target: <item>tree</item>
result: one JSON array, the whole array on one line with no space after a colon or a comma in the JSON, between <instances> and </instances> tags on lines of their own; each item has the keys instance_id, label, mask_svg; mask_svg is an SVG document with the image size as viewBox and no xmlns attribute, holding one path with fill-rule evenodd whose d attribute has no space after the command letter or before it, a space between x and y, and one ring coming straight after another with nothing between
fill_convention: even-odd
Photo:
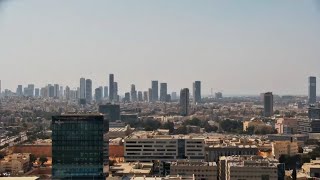
<instances>
[{"instance_id":1,"label":"tree","mask_svg":"<svg viewBox=\"0 0 320 180\"><path fill-rule=\"evenodd\" d=\"M187 129L185 125L182 126L177 129L176 129L174 133L177 134L188 134Z\"/></svg>"},{"instance_id":2,"label":"tree","mask_svg":"<svg viewBox=\"0 0 320 180\"><path fill-rule=\"evenodd\" d=\"M165 123L161 126L161 128L166 129L168 129L170 134L173 133L174 129L174 123L169 121Z\"/></svg>"},{"instance_id":3,"label":"tree","mask_svg":"<svg viewBox=\"0 0 320 180\"><path fill-rule=\"evenodd\" d=\"M39 159L40 162L43 167L44 163L46 163L48 161L47 157L43 156L42 155Z\"/></svg>"},{"instance_id":4,"label":"tree","mask_svg":"<svg viewBox=\"0 0 320 180\"><path fill-rule=\"evenodd\" d=\"M34 154L30 154L29 157L31 163L34 163L37 159L37 158Z\"/></svg>"},{"instance_id":5,"label":"tree","mask_svg":"<svg viewBox=\"0 0 320 180\"><path fill-rule=\"evenodd\" d=\"M4 158L5 156L6 155L2 152L0 152L0 160Z\"/></svg>"}]
</instances>

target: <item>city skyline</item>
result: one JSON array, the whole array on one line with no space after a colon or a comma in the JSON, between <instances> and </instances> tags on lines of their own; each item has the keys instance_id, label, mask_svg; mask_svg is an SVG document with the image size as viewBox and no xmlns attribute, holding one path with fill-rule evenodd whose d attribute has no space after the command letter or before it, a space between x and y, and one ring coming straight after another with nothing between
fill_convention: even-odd
<instances>
[{"instance_id":1,"label":"city skyline","mask_svg":"<svg viewBox=\"0 0 320 180\"><path fill-rule=\"evenodd\" d=\"M124 94L131 84L135 84L138 90L147 90L152 79L168 83L168 92L178 91L182 88L192 89L192 81L202 80L202 95L211 94L211 87L214 92L222 91L226 94L243 94L254 95L264 92L271 91L277 94L290 94L307 95L308 85L305 79L309 76L320 77L318 69L320 63L318 50L320 46L320 38L318 34L320 27L318 21L320 14L319 4L315 1L286 1L254 2L248 1L242 2L232 1L219 3L208 1L197 3L190 1L157 1L153 2L143 1L138 5L132 2L99 1L89 4L85 1L70 1L64 6L60 6L58 2L32 0L27 2L11 1L2 1L0 12L0 34L1 39L0 46L2 52L0 56L0 78L2 82L2 89L7 88L14 91L18 84L27 84L32 83L39 87L49 83L58 83L64 86L77 87L79 77L85 77L93 80L93 88L108 84L108 73L114 73L119 84L119 94Z\"/></svg>"}]
</instances>

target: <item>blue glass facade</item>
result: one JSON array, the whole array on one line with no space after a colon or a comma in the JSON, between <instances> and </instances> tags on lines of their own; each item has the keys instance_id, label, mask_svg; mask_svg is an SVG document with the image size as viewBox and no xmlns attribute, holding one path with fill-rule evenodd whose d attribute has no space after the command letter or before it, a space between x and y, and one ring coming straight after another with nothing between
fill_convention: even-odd
<instances>
[{"instance_id":1,"label":"blue glass facade","mask_svg":"<svg viewBox=\"0 0 320 180\"><path fill-rule=\"evenodd\" d=\"M105 175L103 171L104 164L104 133L106 132L104 123L105 123L103 115L62 115L52 117L52 155L53 153L52 162L53 166L52 169L53 179L103 179Z\"/></svg>"}]
</instances>

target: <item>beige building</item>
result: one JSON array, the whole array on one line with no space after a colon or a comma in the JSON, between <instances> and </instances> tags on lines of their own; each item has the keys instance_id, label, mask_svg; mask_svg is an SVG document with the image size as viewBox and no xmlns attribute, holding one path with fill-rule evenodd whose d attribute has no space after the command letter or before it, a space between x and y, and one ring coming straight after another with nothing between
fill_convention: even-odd
<instances>
[{"instance_id":1,"label":"beige building","mask_svg":"<svg viewBox=\"0 0 320 180\"><path fill-rule=\"evenodd\" d=\"M217 164L214 162L191 161L188 160L179 160L175 162L172 162L170 165L170 175L175 176L173 175L193 176L194 174L195 180L210 180L217 179L218 171Z\"/></svg>"},{"instance_id":2,"label":"beige building","mask_svg":"<svg viewBox=\"0 0 320 180\"><path fill-rule=\"evenodd\" d=\"M273 155L275 159L280 159L278 158L282 155L291 155L289 156L296 155L298 152L298 144L297 142L285 141L276 141L272 143L272 149Z\"/></svg>"},{"instance_id":3,"label":"beige building","mask_svg":"<svg viewBox=\"0 0 320 180\"><path fill-rule=\"evenodd\" d=\"M110 167L110 171L113 176L124 176L133 177L133 176L137 177L150 176L152 172L153 164L154 163L141 163L138 162L134 163L121 163L115 164L115 165Z\"/></svg>"},{"instance_id":4,"label":"beige building","mask_svg":"<svg viewBox=\"0 0 320 180\"><path fill-rule=\"evenodd\" d=\"M278 180L278 161L274 159L263 158L258 156L222 156L224 157L220 157L219 168L219 179L222 180L237 180L241 179L246 180L255 180L260 179L265 180L263 179L270 180Z\"/></svg>"},{"instance_id":5,"label":"beige building","mask_svg":"<svg viewBox=\"0 0 320 180\"><path fill-rule=\"evenodd\" d=\"M311 162L309 163L304 163L302 167L302 172L306 174L310 177L320 178L320 161L317 157L317 160L311 160Z\"/></svg>"},{"instance_id":6,"label":"beige building","mask_svg":"<svg viewBox=\"0 0 320 180\"><path fill-rule=\"evenodd\" d=\"M124 154L125 162L133 162L137 161L144 162L151 162L154 160L170 161L174 161L180 159L201 160L205 160L205 148L204 137L183 136L185 135L168 136L147 134L138 134L131 136L124 139Z\"/></svg>"},{"instance_id":7,"label":"beige building","mask_svg":"<svg viewBox=\"0 0 320 180\"><path fill-rule=\"evenodd\" d=\"M263 121L259 120L251 120L249 121L244 121L243 124L243 131L247 131L247 129L251 126L255 126L253 127L265 125L265 123Z\"/></svg>"},{"instance_id":8,"label":"beige building","mask_svg":"<svg viewBox=\"0 0 320 180\"><path fill-rule=\"evenodd\" d=\"M0 172L9 172L14 175L23 174L28 170L30 161L29 156L31 154L27 153L22 154L18 153L20 154L13 154L3 157L5 158L0 161Z\"/></svg>"}]
</instances>

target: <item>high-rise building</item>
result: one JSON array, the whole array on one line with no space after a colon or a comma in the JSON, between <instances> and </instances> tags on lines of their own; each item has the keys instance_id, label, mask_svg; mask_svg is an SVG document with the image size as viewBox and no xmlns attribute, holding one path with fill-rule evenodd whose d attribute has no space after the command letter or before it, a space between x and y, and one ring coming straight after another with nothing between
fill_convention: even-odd
<instances>
[{"instance_id":1,"label":"high-rise building","mask_svg":"<svg viewBox=\"0 0 320 180\"><path fill-rule=\"evenodd\" d=\"M112 102L114 101L115 90L114 87L114 74L109 74L109 101Z\"/></svg>"},{"instance_id":2,"label":"high-rise building","mask_svg":"<svg viewBox=\"0 0 320 180\"><path fill-rule=\"evenodd\" d=\"M28 86L27 90L28 88L27 93L28 91L27 96L32 97L34 96L34 91L35 87L34 84L28 84Z\"/></svg>"},{"instance_id":3,"label":"high-rise building","mask_svg":"<svg viewBox=\"0 0 320 180\"><path fill-rule=\"evenodd\" d=\"M187 116L189 113L189 89L187 88L185 88L181 90L180 93L180 114L183 116Z\"/></svg>"},{"instance_id":4,"label":"high-rise building","mask_svg":"<svg viewBox=\"0 0 320 180\"><path fill-rule=\"evenodd\" d=\"M54 84L54 97L57 98L59 97L59 85L58 84Z\"/></svg>"},{"instance_id":5,"label":"high-rise building","mask_svg":"<svg viewBox=\"0 0 320 180\"><path fill-rule=\"evenodd\" d=\"M40 96L44 98L47 97L48 97L48 87L42 87L40 91Z\"/></svg>"},{"instance_id":6,"label":"high-rise building","mask_svg":"<svg viewBox=\"0 0 320 180\"><path fill-rule=\"evenodd\" d=\"M72 114L56 116L52 116L52 173L53 179L94 179L101 180L105 178L107 172L104 171L108 165L108 151L104 148L107 144L107 135L109 127L109 121L102 115L96 115L90 114L86 115Z\"/></svg>"},{"instance_id":7,"label":"high-rise building","mask_svg":"<svg viewBox=\"0 0 320 180\"><path fill-rule=\"evenodd\" d=\"M130 102L130 94L131 93L127 92L126 91L125 96L123 100L123 102L127 103Z\"/></svg>"},{"instance_id":8,"label":"high-rise building","mask_svg":"<svg viewBox=\"0 0 320 180\"><path fill-rule=\"evenodd\" d=\"M80 78L80 101L82 99L83 101L86 97L86 82L85 78Z\"/></svg>"},{"instance_id":9,"label":"high-rise building","mask_svg":"<svg viewBox=\"0 0 320 180\"><path fill-rule=\"evenodd\" d=\"M177 93L176 92L172 92L171 97L172 102L173 101L177 100Z\"/></svg>"},{"instance_id":10,"label":"high-rise building","mask_svg":"<svg viewBox=\"0 0 320 180\"><path fill-rule=\"evenodd\" d=\"M95 91L95 100L98 104L99 103L102 101L103 95L102 87L98 87L100 88L96 88Z\"/></svg>"},{"instance_id":11,"label":"high-rise building","mask_svg":"<svg viewBox=\"0 0 320 180\"><path fill-rule=\"evenodd\" d=\"M160 101L165 102L166 102L167 90L167 83L160 83Z\"/></svg>"},{"instance_id":12,"label":"high-rise building","mask_svg":"<svg viewBox=\"0 0 320 180\"><path fill-rule=\"evenodd\" d=\"M70 100L70 90L69 86L66 86L65 91L65 96L66 100Z\"/></svg>"},{"instance_id":13,"label":"high-rise building","mask_svg":"<svg viewBox=\"0 0 320 180\"><path fill-rule=\"evenodd\" d=\"M48 86L48 96L51 98L55 97L54 96L54 85L53 87L50 83Z\"/></svg>"},{"instance_id":14,"label":"high-rise building","mask_svg":"<svg viewBox=\"0 0 320 180\"><path fill-rule=\"evenodd\" d=\"M196 103L200 103L201 101L201 81L195 81L193 84L193 102Z\"/></svg>"},{"instance_id":15,"label":"high-rise building","mask_svg":"<svg viewBox=\"0 0 320 180\"><path fill-rule=\"evenodd\" d=\"M40 95L40 89L39 88L35 88L35 97L39 97Z\"/></svg>"},{"instance_id":16,"label":"high-rise building","mask_svg":"<svg viewBox=\"0 0 320 180\"><path fill-rule=\"evenodd\" d=\"M152 81L152 101L155 102L159 100L159 96L158 93L159 95L158 81Z\"/></svg>"},{"instance_id":17,"label":"high-rise building","mask_svg":"<svg viewBox=\"0 0 320 180\"><path fill-rule=\"evenodd\" d=\"M116 82L114 82L114 96L113 94L114 98L113 97L114 101L115 102L119 102L118 89L118 83Z\"/></svg>"},{"instance_id":18,"label":"high-rise building","mask_svg":"<svg viewBox=\"0 0 320 180\"><path fill-rule=\"evenodd\" d=\"M272 92L266 92L268 93L264 93L264 115L265 117L269 117L273 116L273 96Z\"/></svg>"},{"instance_id":19,"label":"high-rise building","mask_svg":"<svg viewBox=\"0 0 320 180\"><path fill-rule=\"evenodd\" d=\"M22 96L23 94L23 89L22 85L18 85L16 92L16 93L18 96Z\"/></svg>"},{"instance_id":20,"label":"high-rise building","mask_svg":"<svg viewBox=\"0 0 320 180\"><path fill-rule=\"evenodd\" d=\"M64 93L63 86L60 86L59 94L59 98L62 99L63 99Z\"/></svg>"},{"instance_id":21,"label":"high-rise building","mask_svg":"<svg viewBox=\"0 0 320 180\"><path fill-rule=\"evenodd\" d=\"M215 99L222 99L223 97L222 92L216 92L215 95Z\"/></svg>"},{"instance_id":22,"label":"high-rise building","mask_svg":"<svg viewBox=\"0 0 320 180\"><path fill-rule=\"evenodd\" d=\"M152 97L153 99L152 92L152 88L149 88L148 91L148 96L149 102L152 102L153 101Z\"/></svg>"},{"instance_id":23,"label":"high-rise building","mask_svg":"<svg viewBox=\"0 0 320 180\"><path fill-rule=\"evenodd\" d=\"M139 102L143 101L143 93L140 91L138 91L138 100Z\"/></svg>"},{"instance_id":24,"label":"high-rise building","mask_svg":"<svg viewBox=\"0 0 320 180\"><path fill-rule=\"evenodd\" d=\"M309 77L309 87L308 100L309 104L315 104L316 102L316 95L317 97L316 92L316 77L311 77L313 76Z\"/></svg>"},{"instance_id":25,"label":"high-rise building","mask_svg":"<svg viewBox=\"0 0 320 180\"><path fill-rule=\"evenodd\" d=\"M137 90L136 92L135 86L133 83L131 86L131 91L130 92L131 96L131 100L132 102L136 102L137 100Z\"/></svg>"},{"instance_id":26,"label":"high-rise building","mask_svg":"<svg viewBox=\"0 0 320 180\"><path fill-rule=\"evenodd\" d=\"M92 96L92 80L90 79L86 79L86 91L85 89L86 93L86 103L91 103L92 99L93 99Z\"/></svg>"},{"instance_id":27,"label":"high-rise building","mask_svg":"<svg viewBox=\"0 0 320 180\"><path fill-rule=\"evenodd\" d=\"M104 98L108 98L108 94L109 94L108 90L108 86L104 86Z\"/></svg>"},{"instance_id":28,"label":"high-rise building","mask_svg":"<svg viewBox=\"0 0 320 180\"><path fill-rule=\"evenodd\" d=\"M120 120L120 105L115 104L111 104L110 103L103 105L99 105L99 113L101 113L107 116L111 123L112 122L116 122L114 121Z\"/></svg>"},{"instance_id":29,"label":"high-rise building","mask_svg":"<svg viewBox=\"0 0 320 180\"><path fill-rule=\"evenodd\" d=\"M148 91L144 91L143 94L143 101L148 102Z\"/></svg>"}]
</instances>

